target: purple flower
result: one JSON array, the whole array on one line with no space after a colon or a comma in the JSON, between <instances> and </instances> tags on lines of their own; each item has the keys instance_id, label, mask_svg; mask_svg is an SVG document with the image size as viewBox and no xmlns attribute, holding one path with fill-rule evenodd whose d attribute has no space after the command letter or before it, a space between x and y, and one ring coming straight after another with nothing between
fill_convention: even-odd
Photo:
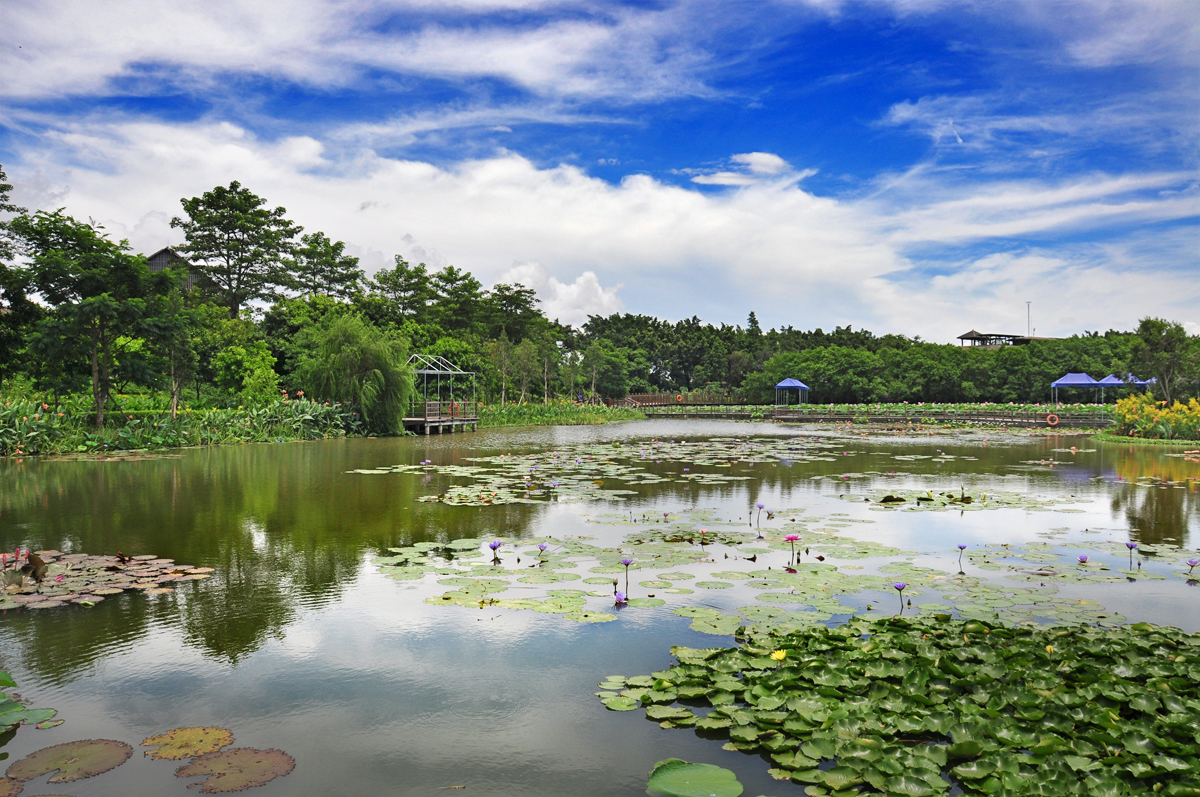
<instances>
[{"instance_id":1,"label":"purple flower","mask_svg":"<svg viewBox=\"0 0 1200 797\"><path fill-rule=\"evenodd\" d=\"M489 548L494 551L498 550L501 546L503 542L496 540L489 543Z\"/></svg>"},{"instance_id":2,"label":"purple flower","mask_svg":"<svg viewBox=\"0 0 1200 797\"><path fill-rule=\"evenodd\" d=\"M620 563L626 567L628 567L634 563L634 560L631 558L621 558Z\"/></svg>"},{"instance_id":3,"label":"purple flower","mask_svg":"<svg viewBox=\"0 0 1200 797\"><path fill-rule=\"evenodd\" d=\"M762 503L757 503L756 506L759 510L765 509L765 505Z\"/></svg>"},{"instance_id":4,"label":"purple flower","mask_svg":"<svg viewBox=\"0 0 1200 797\"><path fill-rule=\"evenodd\" d=\"M894 588L901 592L907 587L907 583L903 582L898 582L893 584Z\"/></svg>"},{"instance_id":5,"label":"purple flower","mask_svg":"<svg viewBox=\"0 0 1200 797\"><path fill-rule=\"evenodd\" d=\"M615 603L618 605L627 604L627 597L625 593L618 590L615 594Z\"/></svg>"},{"instance_id":6,"label":"purple flower","mask_svg":"<svg viewBox=\"0 0 1200 797\"><path fill-rule=\"evenodd\" d=\"M1186 563L1188 564L1189 568L1189 573L1191 573L1192 569L1200 564L1200 560L1194 559L1188 559Z\"/></svg>"},{"instance_id":7,"label":"purple flower","mask_svg":"<svg viewBox=\"0 0 1200 797\"><path fill-rule=\"evenodd\" d=\"M1126 545L1128 549L1132 550L1138 548L1137 543L1133 542L1127 542Z\"/></svg>"},{"instance_id":8,"label":"purple flower","mask_svg":"<svg viewBox=\"0 0 1200 797\"><path fill-rule=\"evenodd\" d=\"M1077 558L1080 563L1083 564L1087 562L1089 557L1086 555L1079 555Z\"/></svg>"},{"instance_id":9,"label":"purple flower","mask_svg":"<svg viewBox=\"0 0 1200 797\"><path fill-rule=\"evenodd\" d=\"M960 551L965 549L968 547L964 544L960 544L957 546Z\"/></svg>"},{"instance_id":10,"label":"purple flower","mask_svg":"<svg viewBox=\"0 0 1200 797\"><path fill-rule=\"evenodd\" d=\"M544 543L540 543L538 546L539 550L544 552L549 548L548 544Z\"/></svg>"}]
</instances>

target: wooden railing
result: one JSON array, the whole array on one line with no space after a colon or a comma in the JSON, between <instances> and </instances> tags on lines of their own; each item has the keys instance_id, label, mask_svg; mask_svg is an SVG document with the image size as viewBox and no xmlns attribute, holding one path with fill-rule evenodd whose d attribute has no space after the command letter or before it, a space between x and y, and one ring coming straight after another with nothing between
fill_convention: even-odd
<instances>
[{"instance_id":1,"label":"wooden railing","mask_svg":"<svg viewBox=\"0 0 1200 797\"><path fill-rule=\"evenodd\" d=\"M478 404L474 401L427 401L418 403L411 409L414 414L408 417L422 417L428 420L472 420L478 418Z\"/></svg>"},{"instance_id":2,"label":"wooden railing","mask_svg":"<svg viewBox=\"0 0 1200 797\"><path fill-rule=\"evenodd\" d=\"M720 405L731 405L743 403L741 397L731 393L692 391L694 392L628 394L627 400L632 402L632 406L645 406Z\"/></svg>"}]
</instances>

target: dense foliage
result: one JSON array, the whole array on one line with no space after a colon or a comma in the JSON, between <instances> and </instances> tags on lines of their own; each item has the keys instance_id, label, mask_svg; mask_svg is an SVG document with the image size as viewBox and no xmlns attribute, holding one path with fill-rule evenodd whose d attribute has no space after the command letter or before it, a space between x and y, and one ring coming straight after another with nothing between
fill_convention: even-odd
<instances>
[{"instance_id":1,"label":"dense foliage","mask_svg":"<svg viewBox=\"0 0 1200 797\"><path fill-rule=\"evenodd\" d=\"M1139 438L1161 440L1200 440L1200 401L1194 398L1185 405L1177 401L1169 407L1167 401L1157 402L1145 395L1133 395L1118 401L1115 408L1115 415L1118 424L1115 434Z\"/></svg>"},{"instance_id":2,"label":"dense foliage","mask_svg":"<svg viewBox=\"0 0 1200 797\"><path fill-rule=\"evenodd\" d=\"M773 403L773 385L789 375L810 384L814 403L921 402L1048 402L1051 381L1069 371L1154 376L1156 398L1186 400L1200 392L1200 340L1175 323L1148 317L1134 333L1109 332L993 349L932 344L900 335L877 336L865 330L762 329L752 312L745 327L707 324L694 317L673 323L643 315L594 316L579 330L545 317L532 290L516 283L485 287L468 271L450 265L435 272L397 256L393 264L367 279L342 242L300 227L236 181L180 202L184 213L171 222L186 235L170 270L150 271L146 260L96 226L57 212L26 213L8 201L10 188L0 170L0 398L46 405L73 432L39 433L84 446L81 415L88 414L101 447L129 429L128 397L157 404L174 427L182 410L244 412L278 404L284 395L352 406L367 432L395 432L414 393L405 362L410 352L441 356L476 375L474 384L460 377L453 385L456 397L473 394L488 406L489 423L514 423L533 418L581 420L587 412L564 409L564 402L611 401L631 393L718 390L748 404ZM1094 391L1063 391L1062 402L1094 402ZM3 430L7 439L31 434L27 411L19 425ZM1134 387L1109 390L1106 399L1131 394ZM48 450L59 445L21 445L20 450ZM37 423L60 424L35 412Z\"/></svg>"},{"instance_id":3,"label":"dense foliage","mask_svg":"<svg viewBox=\"0 0 1200 797\"><path fill-rule=\"evenodd\" d=\"M614 711L646 706L646 717L669 727L694 728L703 735L729 738L732 748L770 758L774 776L809 785L806 793L843 795L894 794L935 797L951 791L971 795L1200 795L1200 747L1195 720L1200 703L1200 636L1142 623L1119 629L1014 627L941 615L936 619L855 619L835 629L817 625L802 632L749 638L738 648L709 649L673 648L678 663L666 670L621 680L622 694L597 693Z\"/></svg>"}]
</instances>

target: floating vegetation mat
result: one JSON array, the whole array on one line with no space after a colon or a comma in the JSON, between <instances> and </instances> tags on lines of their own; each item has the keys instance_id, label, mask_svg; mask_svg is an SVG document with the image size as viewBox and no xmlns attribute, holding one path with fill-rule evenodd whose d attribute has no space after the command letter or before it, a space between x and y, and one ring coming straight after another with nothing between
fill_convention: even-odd
<instances>
[{"instance_id":1,"label":"floating vegetation mat","mask_svg":"<svg viewBox=\"0 0 1200 797\"><path fill-rule=\"evenodd\" d=\"M814 462L836 462L867 453L845 450L847 442L799 438L769 439L716 438L699 441L652 441L639 443L581 444L535 454L490 456L464 459L467 464L439 465L429 462L348 471L360 475L412 474L447 476L452 482L442 493L424 496L417 500L465 506L595 500L619 501L637 492L629 487L664 483L718 485L751 479L748 467L758 465L793 465ZM834 482L880 476L896 477L910 475L896 470L814 475L813 479ZM996 496L986 508L1009 506L1043 508L1055 502L1045 498L1031 504L1022 495ZM900 463L926 459L937 462L976 460L969 456L869 453L888 457ZM655 472L649 465L675 466L674 472Z\"/></svg>"},{"instance_id":2,"label":"floating vegetation mat","mask_svg":"<svg viewBox=\"0 0 1200 797\"><path fill-rule=\"evenodd\" d=\"M917 565L916 553L844 535L843 528L873 522L836 514L825 517L807 516L803 510L781 510L772 514L773 527L749 530L746 522L720 517L715 510L696 509L654 517L615 513L592 515L589 524L628 529L619 545L603 547L592 538L493 541L497 548L476 538L424 543L395 548L372 560L387 577L401 581L434 580L448 590L425 600L433 605L532 611L559 615L578 622L611 622L621 610L664 607L692 619L691 629L711 634L787 632L857 616L875 619L901 613L996 620L1011 623L1120 625L1126 620L1091 598L1058 596L1058 586L1166 578L1150 571L1123 567L1120 552L1129 553L1125 543L1106 542L1058 544L994 545L963 551L972 573ZM1143 546L1142 553L1172 567L1172 575L1191 579L1185 553L1169 545ZM750 604L720 608L710 603L728 593ZM896 588L904 584L899 602Z\"/></svg>"},{"instance_id":3,"label":"floating vegetation mat","mask_svg":"<svg viewBox=\"0 0 1200 797\"><path fill-rule=\"evenodd\" d=\"M154 595L174 592L170 584L208 579L214 568L177 564L172 560L149 555L127 557L68 554L50 550L36 552L21 564L5 567L0 573L3 589L0 593L0 610L21 608L46 609L72 604L92 606L108 597L129 590L137 590Z\"/></svg>"},{"instance_id":4,"label":"floating vegetation mat","mask_svg":"<svg viewBox=\"0 0 1200 797\"><path fill-rule=\"evenodd\" d=\"M1175 797L1200 797L1200 746L1196 718L1200 710L1200 635L1140 623L1120 630L1078 626L1052 630L1012 627L993 622L886 618L877 620L855 619L837 628L814 626L801 633L755 635L733 648L672 648L677 664L642 677L608 676L596 694L610 710L639 710L665 728L691 728L706 738L727 738L726 748L767 758L772 776L804 785L807 795L943 795L951 792L972 795L1137 795L1158 793Z\"/></svg>"}]
</instances>

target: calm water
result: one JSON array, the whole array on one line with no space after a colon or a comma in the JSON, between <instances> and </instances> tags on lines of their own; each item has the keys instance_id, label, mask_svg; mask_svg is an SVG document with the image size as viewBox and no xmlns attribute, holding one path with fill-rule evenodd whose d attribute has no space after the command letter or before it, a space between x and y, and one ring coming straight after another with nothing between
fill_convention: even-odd
<instances>
[{"instance_id":1,"label":"calm water","mask_svg":"<svg viewBox=\"0 0 1200 797\"><path fill-rule=\"evenodd\" d=\"M13 760L44 746L85 738L113 738L136 746L144 737L180 726L216 725L232 729L239 746L284 749L298 761L293 773L250 794L446 794L445 787L466 786L467 795L640 795L654 761L673 756L732 768L748 794L801 794L800 787L770 780L764 760L729 751L686 730L663 731L639 712L609 713L592 695L603 676L643 674L670 664L670 645L713 646L733 641L694 632L670 608L703 602L749 603L745 596L692 596L660 608L623 611L618 622L584 626L550 614L428 606L423 599L446 590L431 579L404 583L384 578L368 560L387 548L424 540L587 534L611 546L626 532L588 521L603 513L673 511L706 506L742 519L754 502L873 521L839 531L919 553L916 563L955 571L953 545L1058 540L1134 540L1196 548L1200 542L1199 464L1154 449L1095 444L1083 437L1019 439L976 434L925 438L843 435L836 461L744 466L748 481L716 486L643 485L629 502L453 507L414 499L444 490L447 478L404 474L362 476L345 471L429 460L446 465L470 456L545 450L582 441L823 436L829 432L724 422L650 421L601 427L490 431L455 436L233 447L188 451L179 457L126 462L0 462L0 551L22 546L94 553L148 553L218 570L215 577L157 597L126 593L89 608L10 612L0 619L0 665L12 672L33 705L55 707L66 724L46 732L24 727L5 749ZM836 497L837 493L871 491L879 482L890 488L978 488L1077 498L1076 512L882 513ZM1095 598L1132 620L1167 622L1200 632L1200 591L1175 577L1060 591ZM173 773L178 764L135 756L127 764L96 778L56 787L32 780L23 793L150 796L193 794ZM913 475L857 478L842 485L813 476L894 470ZM938 452L975 459L895 461L894 456ZM648 469L677 474L680 463L661 462ZM881 596L864 594L842 599L862 605ZM1055 468L1026 465L1053 457ZM1147 571L1167 567L1147 559Z\"/></svg>"}]
</instances>

